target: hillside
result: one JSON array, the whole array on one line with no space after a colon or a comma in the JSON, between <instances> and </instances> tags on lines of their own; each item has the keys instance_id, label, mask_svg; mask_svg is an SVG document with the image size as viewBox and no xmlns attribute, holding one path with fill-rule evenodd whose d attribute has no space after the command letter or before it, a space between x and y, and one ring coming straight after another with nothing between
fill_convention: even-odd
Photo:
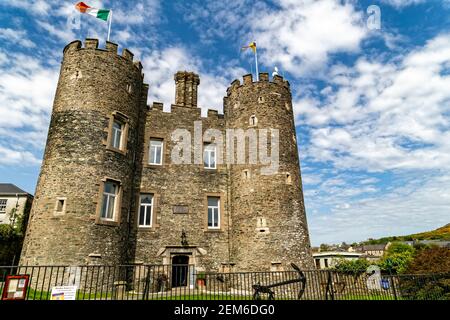
<instances>
[{"instance_id":1,"label":"hillside","mask_svg":"<svg viewBox=\"0 0 450 320\"><path fill-rule=\"evenodd\" d=\"M395 241L401 241L424 240L437 240L450 241L450 223L444 226L431 231L414 234L403 236L398 236L386 237L378 239L373 239L362 242L362 244L380 244Z\"/></svg>"}]
</instances>

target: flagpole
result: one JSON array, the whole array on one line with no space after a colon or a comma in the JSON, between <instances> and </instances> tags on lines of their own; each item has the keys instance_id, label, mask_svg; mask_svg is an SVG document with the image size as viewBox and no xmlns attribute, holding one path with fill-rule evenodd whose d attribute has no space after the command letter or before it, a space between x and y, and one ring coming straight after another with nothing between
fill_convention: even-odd
<instances>
[{"instance_id":1,"label":"flagpole","mask_svg":"<svg viewBox=\"0 0 450 320\"><path fill-rule=\"evenodd\" d=\"M108 32L107 41L111 40L110 39L111 26L112 20L113 12L111 9L110 11L109 23Z\"/></svg>"},{"instance_id":2,"label":"flagpole","mask_svg":"<svg viewBox=\"0 0 450 320\"><path fill-rule=\"evenodd\" d=\"M255 57L256 73L256 81L259 81L259 74L258 67L257 52L257 48L255 45Z\"/></svg>"}]
</instances>

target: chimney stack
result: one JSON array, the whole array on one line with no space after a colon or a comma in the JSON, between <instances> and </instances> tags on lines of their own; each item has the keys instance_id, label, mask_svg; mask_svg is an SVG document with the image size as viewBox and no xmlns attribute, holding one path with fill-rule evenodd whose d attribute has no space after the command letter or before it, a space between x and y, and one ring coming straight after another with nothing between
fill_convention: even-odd
<instances>
[{"instance_id":1,"label":"chimney stack","mask_svg":"<svg viewBox=\"0 0 450 320\"><path fill-rule=\"evenodd\" d=\"M197 90L199 83L200 85L200 80L198 75L192 72L180 71L175 74L174 78L176 83L175 104L177 105L181 105L183 106L197 108Z\"/></svg>"}]
</instances>

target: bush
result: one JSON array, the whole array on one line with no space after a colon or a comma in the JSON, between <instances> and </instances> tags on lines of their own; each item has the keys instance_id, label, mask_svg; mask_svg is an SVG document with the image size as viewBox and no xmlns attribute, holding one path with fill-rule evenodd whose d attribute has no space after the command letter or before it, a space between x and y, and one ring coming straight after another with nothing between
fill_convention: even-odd
<instances>
[{"instance_id":1,"label":"bush","mask_svg":"<svg viewBox=\"0 0 450 320\"><path fill-rule=\"evenodd\" d=\"M413 300L450 300L450 274L431 274L429 275L423 275L419 276L409 275L399 277L399 288L402 299Z\"/></svg>"},{"instance_id":2,"label":"bush","mask_svg":"<svg viewBox=\"0 0 450 320\"><path fill-rule=\"evenodd\" d=\"M386 252L387 257L388 256L396 254L409 253L413 254L415 251L414 247L407 244L397 242L393 242L388 248Z\"/></svg>"},{"instance_id":3,"label":"bush","mask_svg":"<svg viewBox=\"0 0 450 320\"><path fill-rule=\"evenodd\" d=\"M336 271L355 275L360 273L364 273L371 264L368 260L364 259L349 260L342 258L336 263L336 264L333 269Z\"/></svg>"},{"instance_id":4,"label":"bush","mask_svg":"<svg viewBox=\"0 0 450 320\"><path fill-rule=\"evenodd\" d=\"M418 251L414 258L408 266L406 271L407 273L416 274L441 273L450 273L450 248L440 247L431 247Z\"/></svg>"},{"instance_id":5,"label":"bush","mask_svg":"<svg viewBox=\"0 0 450 320\"><path fill-rule=\"evenodd\" d=\"M15 237L16 234L14 229L11 225L7 224L0 224L0 241L6 241L11 239Z\"/></svg>"},{"instance_id":6,"label":"bush","mask_svg":"<svg viewBox=\"0 0 450 320\"><path fill-rule=\"evenodd\" d=\"M19 259L23 243L24 233L26 226L26 221L27 217L23 217L19 216L16 222L15 227L10 224L0 224L0 266L9 266L13 264L17 264ZM14 214L14 212L11 213Z\"/></svg>"},{"instance_id":7,"label":"bush","mask_svg":"<svg viewBox=\"0 0 450 320\"><path fill-rule=\"evenodd\" d=\"M408 299L421 300L450 300L450 248L438 247L427 247L416 251L414 258L410 261L405 269L405 273L412 274L426 274L419 277L413 275L409 276L404 276L400 278L400 289L402 296Z\"/></svg>"},{"instance_id":8,"label":"bush","mask_svg":"<svg viewBox=\"0 0 450 320\"><path fill-rule=\"evenodd\" d=\"M414 255L412 251L406 251L401 253L394 253L384 256L378 264L381 270L385 271L391 274L397 274L405 272L409 264L413 259Z\"/></svg>"}]
</instances>

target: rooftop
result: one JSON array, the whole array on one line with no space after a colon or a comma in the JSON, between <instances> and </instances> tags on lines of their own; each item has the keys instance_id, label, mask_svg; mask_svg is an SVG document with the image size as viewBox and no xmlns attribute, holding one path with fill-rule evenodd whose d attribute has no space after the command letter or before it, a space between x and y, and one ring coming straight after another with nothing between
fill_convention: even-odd
<instances>
[{"instance_id":1,"label":"rooftop","mask_svg":"<svg viewBox=\"0 0 450 320\"><path fill-rule=\"evenodd\" d=\"M313 257L335 256L350 257L359 257L363 255L363 253L355 252L336 251L326 251L324 252L313 253Z\"/></svg>"},{"instance_id":2,"label":"rooftop","mask_svg":"<svg viewBox=\"0 0 450 320\"><path fill-rule=\"evenodd\" d=\"M13 184L7 183L0 183L0 195L13 195L17 194L24 195L28 195L29 193L21 189Z\"/></svg>"},{"instance_id":3,"label":"rooftop","mask_svg":"<svg viewBox=\"0 0 450 320\"><path fill-rule=\"evenodd\" d=\"M365 251L382 251L386 249L386 244L375 244L371 245L365 245L359 246L355 248L358 252L360 250Z\"/></svg>"}]
</instances>

